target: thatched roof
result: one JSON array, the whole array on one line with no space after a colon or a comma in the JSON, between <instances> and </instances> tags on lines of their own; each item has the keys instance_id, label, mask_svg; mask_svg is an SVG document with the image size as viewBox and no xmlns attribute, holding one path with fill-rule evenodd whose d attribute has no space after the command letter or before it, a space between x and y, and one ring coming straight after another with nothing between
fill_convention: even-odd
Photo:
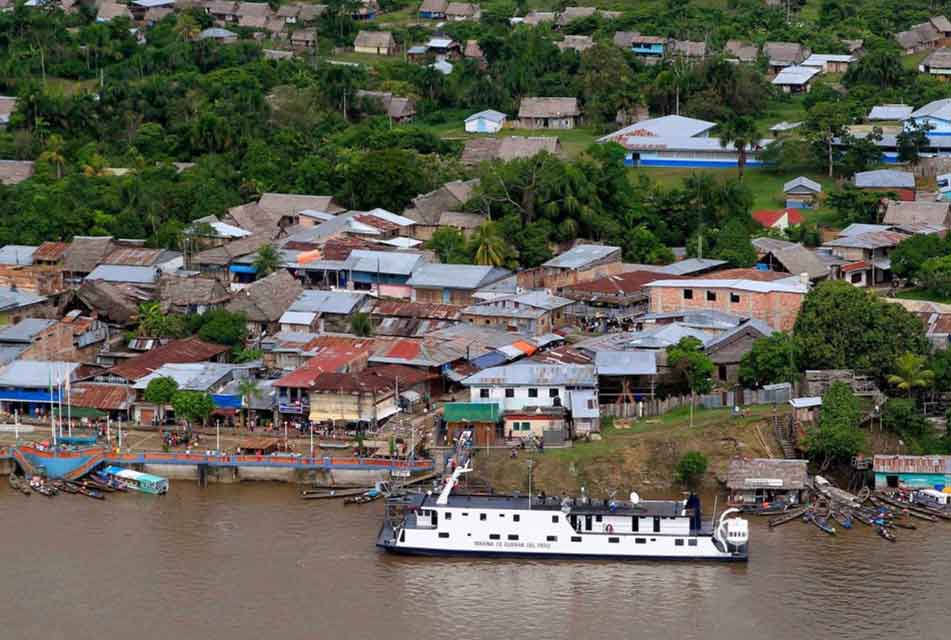
<instances>
[{"instance_id":1,"label":"thatched roof","mask_svg":"<svg viewBox=\"0 0 951 640\"><path fill-rule=\"evenodd\" d=\"M395 48L396 44L395 40L390 32L384 31L360 31L356 37L354 44L355 47L361 47L381 49L382 48L388 49Z\"/></svg>"},{"instance_id":2,"label":"thatched roof","mask_svg":"<svg viewBox=\"0 0 951 640\"><path fill-rule=\"evenodd\" d=\"M227 289L217 280L212 278L164 276L160 280L158 285L160 305L165 313L172 307L187 307L193 305L221 305L230 300L231 296Z\"/></svg>"},{"instance_id":3,"label":"thatched roof","mask_svg":"<svg viewBox=\"0 0 951 640\"><path fill-rule=\"evenodd\" d=\"M763 488L798 490L804 488L807 477L807 460L766 459L736 459L731 460L727 476L727 487L736 490ZM767 483L768 479L782 483L778 486L774 483Z\"/></svg>"},{"instance_id":4,"label":"thatched roof","mask_svg":"<svg viewBox=\"0 0 951 640\"><path fill-rule=\"evenodd\" d=\"M114 249L112 236L101 236L97 237L85 236L75 236L64 254L63 270L68 272L91 273Z\"/></svg>"},{"instance_id":5,"label":"thatched roof","mask_svg":"<svg viewBox=\"0 0 951 640\"><path fill-rule=\"evenodd\" d=\"M302 285L285 270L281 269L251 284L239 292L226 307L230 312L244 312L249 321L263 323L276 322L290 306L303 290Z\"/></svg>"},{"instance_id":6,"label":"thatched roof","mask_svg":"<svg viewBox=\"0 0 951 640\"><path fill-rule=\"evenodd\" d=\"M573 117L580 115L577 98L571 97L526 97L521 100L519 118L550 118Z\"/></svg>"},{"instance_id":7,"label":"thatched roof","mask_svg":"<svg viewBox=\"0 0 951 640\"><path fill-rule=\"evenodd\" d=\"M137 316L138 304L148 300L149 296L131 286L127 286L111 283L103 280L85 281L76 292L77 298L91 311L95 311L100 318L117 324L124 325L130 324Z\"/></svg>"}]
</instances>

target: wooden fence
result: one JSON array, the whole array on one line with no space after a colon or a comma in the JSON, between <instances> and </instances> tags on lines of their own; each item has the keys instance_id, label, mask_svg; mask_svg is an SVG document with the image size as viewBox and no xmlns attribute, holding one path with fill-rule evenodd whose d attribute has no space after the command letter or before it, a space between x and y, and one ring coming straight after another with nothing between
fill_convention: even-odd
<instances>
[{"instance_id":1,"label":"wooden fence","mask_svg":"<svg viewBox=\"0 0 951 640\"><path fill-rule=\"evenodd\" d=\"M709 409L764 404L786 404L792 397L792 385L773 385L767 389L741 389L697 396L695 406ZM680 395L663 398L648 399L631 403L600 404L601 417L609 416L619 418L656 417L676 409L690 406L691 395Z\"/></svg>"}]
</instances>

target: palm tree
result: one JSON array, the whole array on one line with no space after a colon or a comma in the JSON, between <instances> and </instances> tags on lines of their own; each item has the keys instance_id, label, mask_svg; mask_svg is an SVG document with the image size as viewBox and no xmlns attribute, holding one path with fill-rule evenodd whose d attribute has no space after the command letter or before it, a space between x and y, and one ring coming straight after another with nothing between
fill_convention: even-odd
<instances>
[{"instance_id":1,"label":"palm tree","mask_svg":"<svg viewBox=\"0 0 951 640\"><path fill-rule=\"evenodd\" d=\"M248 415L250 409L251 399L261 396L261 391L258 386L257 381L252 378L248 378L240 381L238 385L238 392L242 399L243 410L242 417L242 428L246 428Z\"/></svg>"},{"instance_id":2,"label":"palm tree","mask_svg":"<svg viewBox=\"0 0 951 640\"><path fill-rule=\"evenodd\" d=\"M140 337L162 337L165 332L166 326L166 317L162 310L158 302L147 302L139 305L138 314L138 322L137 335Z\"/></svg>"},{"instance_id":3,"label":"palm tree","mask_svg":"<svg viewBox=\"0 0 951 640\"><path fill-rule=\"evenodd\" d=\"M62 179L62 173L65 162L65 158L63 154L63 138L58 134L53 134L49 137L46 150L40 155L39 159L52 165L55 167L57 180Z\"/></svg>"},{"instance_id":4,"label":"palm tree","mask_svg":"<svg viewBox=\"0 0 951 640\"><path fill-rule=\"evenodd\" d=\"M253 263L258 278L266 276L276 271L281 265L281 258L276 248L271 244L266 244L259 249Z\"/></svg>"},{"instance_id":5,"label":"palm tree","mask_svg":"<svg viewBox=\"0 0 951 640\"><path fill-rule=\"evenodd\" d=\"M906 391L910 397L913 389L927 387L931 385L934 379L934 371L925 368L926 357L907 352L897 358L895 365L896 373L888 376L887 382L902 391Z\"/></svg>"},{"instance_id":6,"label":"palm tree","mask_svg":"<svg viewBox=\"0 0 951 640\"><path fill-rule=\"evenodd\" d=\"M475 248L474 255L476 264L497 267L505 263L506 243L500 235L494 222L488 221L479 226L473 235L472 243Z\"/></svg>"},{"instance_id":7,"label":"palm tree","mask_svg":"<svg viewBox=\"0 0 951 640\"><path fill-rule=\"evenodd\" d=\"M175 28L176 33L185 41L190 41L195 39L199 32L199 25L194 16L186 12L180 14L177 18Z\"/></svg>"},{"instance_id":8,"label":"palm tree","mask_svg":"<svg viewBox=\"0 0 951 640\"><path fill-rule=\"evenodd\" d=\"M756 146L759 139L759 132L755 121L750 116L738 116L728 120L720 125L719 134L720 146L725 148L731 144L735 147L737 154L738 177L742 181L747 158L747 151Z\"/></svg>"}]
</instances>

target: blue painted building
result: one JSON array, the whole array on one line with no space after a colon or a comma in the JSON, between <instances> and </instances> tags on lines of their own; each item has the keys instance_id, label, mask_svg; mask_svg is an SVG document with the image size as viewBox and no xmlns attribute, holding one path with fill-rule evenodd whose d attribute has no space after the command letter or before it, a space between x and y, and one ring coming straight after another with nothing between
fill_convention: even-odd
<instances>
[{"instance_id":1,"label":"blue painted building","mask_svg":"<svg viewBox=\"0 0 951 640\"><path fill-rule=\"evenodd\" d=\"M639 57L648 62L655 62L661 60L667 52L668 39L663 37L657 36L643 35L637 32L616 32L614 38L615 45L629 50Z\"/></svg>"},{"instance_id":2,"label":"blue painted building","mask_svg":"<svg viewBox=\"0 0 951 640\"><path fill-rule=\"evenodd\" d=\"M875 479L875 489L906 487L923 489L927 488L940 490L947 486L951 486L951 456L941 455L923 456L901 455L875 455L873 461L873 468Z\"/></svg>"},{"instance_id":3,"label":"blue painted building","mask_svg":"<svg viewBox=\"0 0 951 640\"><path fill-rule=\"evenodd\" d=\"M929 136L951 136L951 99L947 98L933 101L912 112L910 116L903 122L906 130L915 127L930 126Z\"/></svg>"},{"instance_id":4,"label":"blue painted building","mask_svg":"<svg viewBox=\"0 0 951 640\"><path fill-rule=\"evenodd\" d=\"M79 367L79 363L17 360L0 369L0 410L9 414L17 412L21 415L27 415L36 417L49 415L51 406L60 401L60 386L65 384L66 380L73 381L75 370Z\"/></svg>"},{"instance_id":5,"label":"blue painted building","mask_svg":"<svg viewBox=\"0 0 951 640\"><path fill-rule=\"evenodd\" d=\"M625 157L625 165L630 167L641 166L707 168L736 168L740 157L733 144L721 145L719 138L682 138L629 136L621 143L629 150ZM761 140L755 148L746 150L746 167L758 167L764 164L758 157L758 152L773 140Z\"/></svg>"}]
</instances>

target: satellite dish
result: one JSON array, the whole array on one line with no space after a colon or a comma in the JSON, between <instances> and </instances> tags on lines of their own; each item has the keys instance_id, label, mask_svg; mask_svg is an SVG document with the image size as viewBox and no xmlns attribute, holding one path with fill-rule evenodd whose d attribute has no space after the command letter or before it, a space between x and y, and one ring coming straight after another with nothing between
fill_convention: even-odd
<instances>
[{"instance_id":1,"label":"satellite dish","mask_svg":"<svg viewBox=\"0 0 951 640\"><path fill-rule=\"evenodd\" d=\"M640 499L639 495L634 491L633 490L630 494L629 499L630 497L630 502L635 505L639 503Z\"/></svg>"}]
</instances>

